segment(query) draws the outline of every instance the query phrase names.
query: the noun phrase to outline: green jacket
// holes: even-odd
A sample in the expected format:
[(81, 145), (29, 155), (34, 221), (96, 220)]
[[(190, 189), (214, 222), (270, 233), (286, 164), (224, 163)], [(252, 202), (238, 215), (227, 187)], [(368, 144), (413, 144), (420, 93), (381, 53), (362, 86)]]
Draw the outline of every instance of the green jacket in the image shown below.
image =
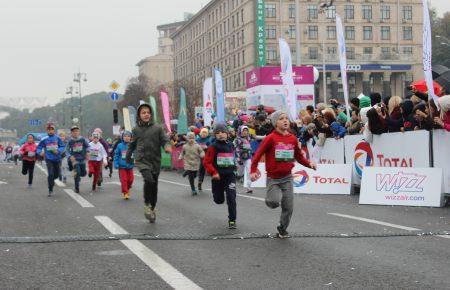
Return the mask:
[(131, 158), (131, 154), (136, 151), (134, 155), (135, 165), (139, 171), (145, 170), (149, 170), (153, 173), (159, 173), (161, 165), (161, 149), (169, 145), (169, 139), (165, 131), (161, 125), (151, 123), (145, 124), (139, 123), (133, 130), (133, 140), (130, 144), (126, 159)]

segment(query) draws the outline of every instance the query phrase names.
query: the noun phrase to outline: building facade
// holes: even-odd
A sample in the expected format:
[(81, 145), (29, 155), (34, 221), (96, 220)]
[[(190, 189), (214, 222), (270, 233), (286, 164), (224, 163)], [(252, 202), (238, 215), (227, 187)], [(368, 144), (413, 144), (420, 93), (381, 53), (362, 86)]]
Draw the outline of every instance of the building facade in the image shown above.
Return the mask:
[[(322, 100), (324, 96), (323, 64), (325, 61), (326, 79), (326, 94), (328, 98), (342, 96), (342, 90), (336, 37), (335, 18), (336, 12), (342, 17), (347, 48), (349, 91), (351, 97), (376, 91), (386, 96), (395, 95), (404, 96), (406, 86), (414, 79), (422, 78), (422, 0), (335, 0), (333, 6), (325, 10), (319, 8), (323, 0), (300, 0), (300, 33), (301, 65), (313, 65), (321, 72), (320, 78), (316, 84), (316, 94)], [(174, 80), (188, 80), (199, 86), (206, 77), (212, 76), (214, 68), (221, 68), (224, 79), (224, 86), (227, 91), (245, 90), (245, 73), (256, 66), (265, 65), (279, 65), (278, 38), (285, 38), (291, 46), (294, 63), (296, 63), (296, 9), (294, 0), (213, 0), (196, 14), (172, 35), (174, 43)]]

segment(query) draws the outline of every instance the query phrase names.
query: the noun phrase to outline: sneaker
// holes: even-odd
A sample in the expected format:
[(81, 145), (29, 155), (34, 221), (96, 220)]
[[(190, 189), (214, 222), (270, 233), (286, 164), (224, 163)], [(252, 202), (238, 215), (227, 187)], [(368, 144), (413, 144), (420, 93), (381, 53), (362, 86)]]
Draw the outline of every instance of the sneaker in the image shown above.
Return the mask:
[(97, 184), (98, 187), (101, 187), (102, 186), (102, 182), (100, 180)]
[(92, 187), (92, 191), (95, 191), (96, 189), (96, 184), (93, 184)]
[(112, 174), (110, 173), (109, 172), (109, 177), (112, 178)]
[(183, 174), (182, 175), (184, 179), (188, 174), (187, 170), (186, 172), (185, 170)]
[(75, 188), (75, 193), (78, 193), (76, 194), (80, 193), (80, 192), (79, 188)]
[(253, 190), (249, 189), (247, 189), (246, 194), (253, 194)]
[(67, 178), (65, 177), (63, 177), (63, 183), (67, 183)]
[(193, 190), (192, 193), (193, 196), (196, 196), (198, 194), (196, 190)]
[(123, 198), (125, 199), (123, 200), (129, 200), (129, 193), (125, 193)]
[(89, 173), (88, 176), (90, 179), (92, 177), (92, 173)]
[(154, 210), (152, 210), (151, 206), (147, 205), (145, 205), (144, 208), (144, 214), (146, 218), (151, 222), (149, 223), (154, 223), (156, 218), (156, 214)]
[(28, 188), (32, 188), (32, 184), (28, 184)]
[(51, 197), (53, 195), (53, 191), (49, 190), (48, 195), (48, 197)]
[(235, 221), (229, 221), (228, 224), (228, 228), (231, 229), (236, 229), (237, 228), (236, 223)]
[(202, 191), (202, 183), (198, 183), (198, 190), (201, 191)]
[(155, 223), (156, 217), (156, 212), (154, 208), (153, 210), (151, 210), (150, 218), (149, 219), (150, 223)]
[(277, 237), (278, 236), (281, 239), (288, 238), (290, 237), (288, 232), (280, 225), (277, 227), (278, 233)]

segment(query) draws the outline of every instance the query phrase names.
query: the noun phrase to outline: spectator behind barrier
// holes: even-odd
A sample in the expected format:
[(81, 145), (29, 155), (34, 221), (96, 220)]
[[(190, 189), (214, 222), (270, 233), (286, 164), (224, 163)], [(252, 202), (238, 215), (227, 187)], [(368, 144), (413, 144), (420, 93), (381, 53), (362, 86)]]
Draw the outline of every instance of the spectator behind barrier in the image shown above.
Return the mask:
[(439, 98), (439, 105), (441, 109), (440, 119), (439, 117), (435, 117), (434, 119), (435, 123), (441, 127), (442, 128), (450, 132), (450, 95), (446, 95)]
[(400, 105), (402, 101), (401, 97), (397, 96), (392, 96), (394, 97), (391, 97), (388, 103), (388, 116), (389, 118), (387, 120), (389, 132), (400, 132), (401, 128), (402, 126), (403, 128), (403, 123), (402, 116), (400, 110)]
[(347, 132), (349, 135), (354, 135), (359, 134), (361, 133), (363, 128), (364, 128), (364, 125), (361, 120), (360, 113), (360, 109), (358, 108), (353, 110), (352, 109), (351, 123), (352, 124), (348, 127)]
[(414, 117), (416, 121), (416, 125), (414, 129), (415, 130), (432, 130), (433, 128), (434, 123), (432, 118), (429, 114), (429, 110), (427, 105), (426, 103), (422, 101), (422, 102), (415, 106), (413, 110)]
[(382, 102), (382, 98), (380, 94), (376, 92), (375, 92), (371, 94), (370, 93), (371, 106), (375, 106), (376, 104), (380, 104)]
[(414, 118), (413, 112), (414, 104), (411, 100), (403, 100), (401, 104), (400, 105), (400, 109), (402, 116), (403, 123), (402, 126), (401, 131), (403, 132), (415, 130), (414, 129), (416, 125), (416, 122)]

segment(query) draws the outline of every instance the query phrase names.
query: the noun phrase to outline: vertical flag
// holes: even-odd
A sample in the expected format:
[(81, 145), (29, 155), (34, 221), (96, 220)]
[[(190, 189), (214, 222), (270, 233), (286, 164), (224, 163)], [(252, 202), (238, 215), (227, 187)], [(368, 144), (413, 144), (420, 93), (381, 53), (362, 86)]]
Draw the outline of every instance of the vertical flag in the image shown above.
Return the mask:
[(164, 119), (165, 124), (169, 133), (173, 132), (172, 131), (171, 129), (170, 118), (169, 97), (167, 93), (168, 92), (161, 91), (160, 94), (161, 101)]
[(136, 125), (136, 117), (137, 113), (136, 108), (132, 106), (128, 106), (130, 122), (132, 130)]
[(187, 134), (187, 115), (186, 111), (187, 109), (186, 98), (185, 89), (181, 87), (180, 90), (180, 109), (178, 117), (178, 125), (177, 130), (178, 134)]
[(346, 69), (347, 69), (346, 47), (345, 40), (342, 23), (341, 17), (337, 14), (336, 15), (336, 27), (338, 46), (340, 62), (341, 78), (343, 88), (345, 104), (346, 104), (346, 111), (348, 119), (350, 119), (348, 93), (348, 88), (347, 73)]
[(285, 108), (288, 112), (290, 120), (294, 122), (297, 118), (297, 99), (295, 87), (293, 77), (292, 63), (292, 59), (290, 49), (288, 43), (284, 39), (280, 38), (279, 41), (280, 55), (281, 71), (282, 79), (284, 90), (284, 98), (283, 103)]
[(433, 99), (435, 104), (439, 108), (438, 98), (435, 94), (434, 91), (433, 79), (432, 74), (432, 53), (431, 30), (431, 26), (428, 5), (427, 0), (422, 0), (423, 4), (423, 67), (425, 79), (428, 90), (428, 98), (429, 100)]
[(130, 131), (132, 130), (130, 119), (130, 115), (128, 107), (124, 107), (122, 111), (123, 111), (123, 117), (125, 130)]
[(217, 123), (220, 123), (225, 124), (225, 103), (224, 98), (223, 81), (222, 77), (221, 72), (219, 69), (215, 69), (215, 84), (216, 88), (217, 104)]
[(212, 122), (213, 104), (213, 80), (212, 78), (208, 78), (204, 80), (203, 91), (203, 115), (204, 125), (207, 126), (211, 126)]
[(153, 121), (155, 124), (158, 123), (158, 117), (156, 101), (154, 97), (152, 96), (150, 96), (149, 99), (149, 103), (152, 108), (153, 115), (152, 118), (153, 116)]

